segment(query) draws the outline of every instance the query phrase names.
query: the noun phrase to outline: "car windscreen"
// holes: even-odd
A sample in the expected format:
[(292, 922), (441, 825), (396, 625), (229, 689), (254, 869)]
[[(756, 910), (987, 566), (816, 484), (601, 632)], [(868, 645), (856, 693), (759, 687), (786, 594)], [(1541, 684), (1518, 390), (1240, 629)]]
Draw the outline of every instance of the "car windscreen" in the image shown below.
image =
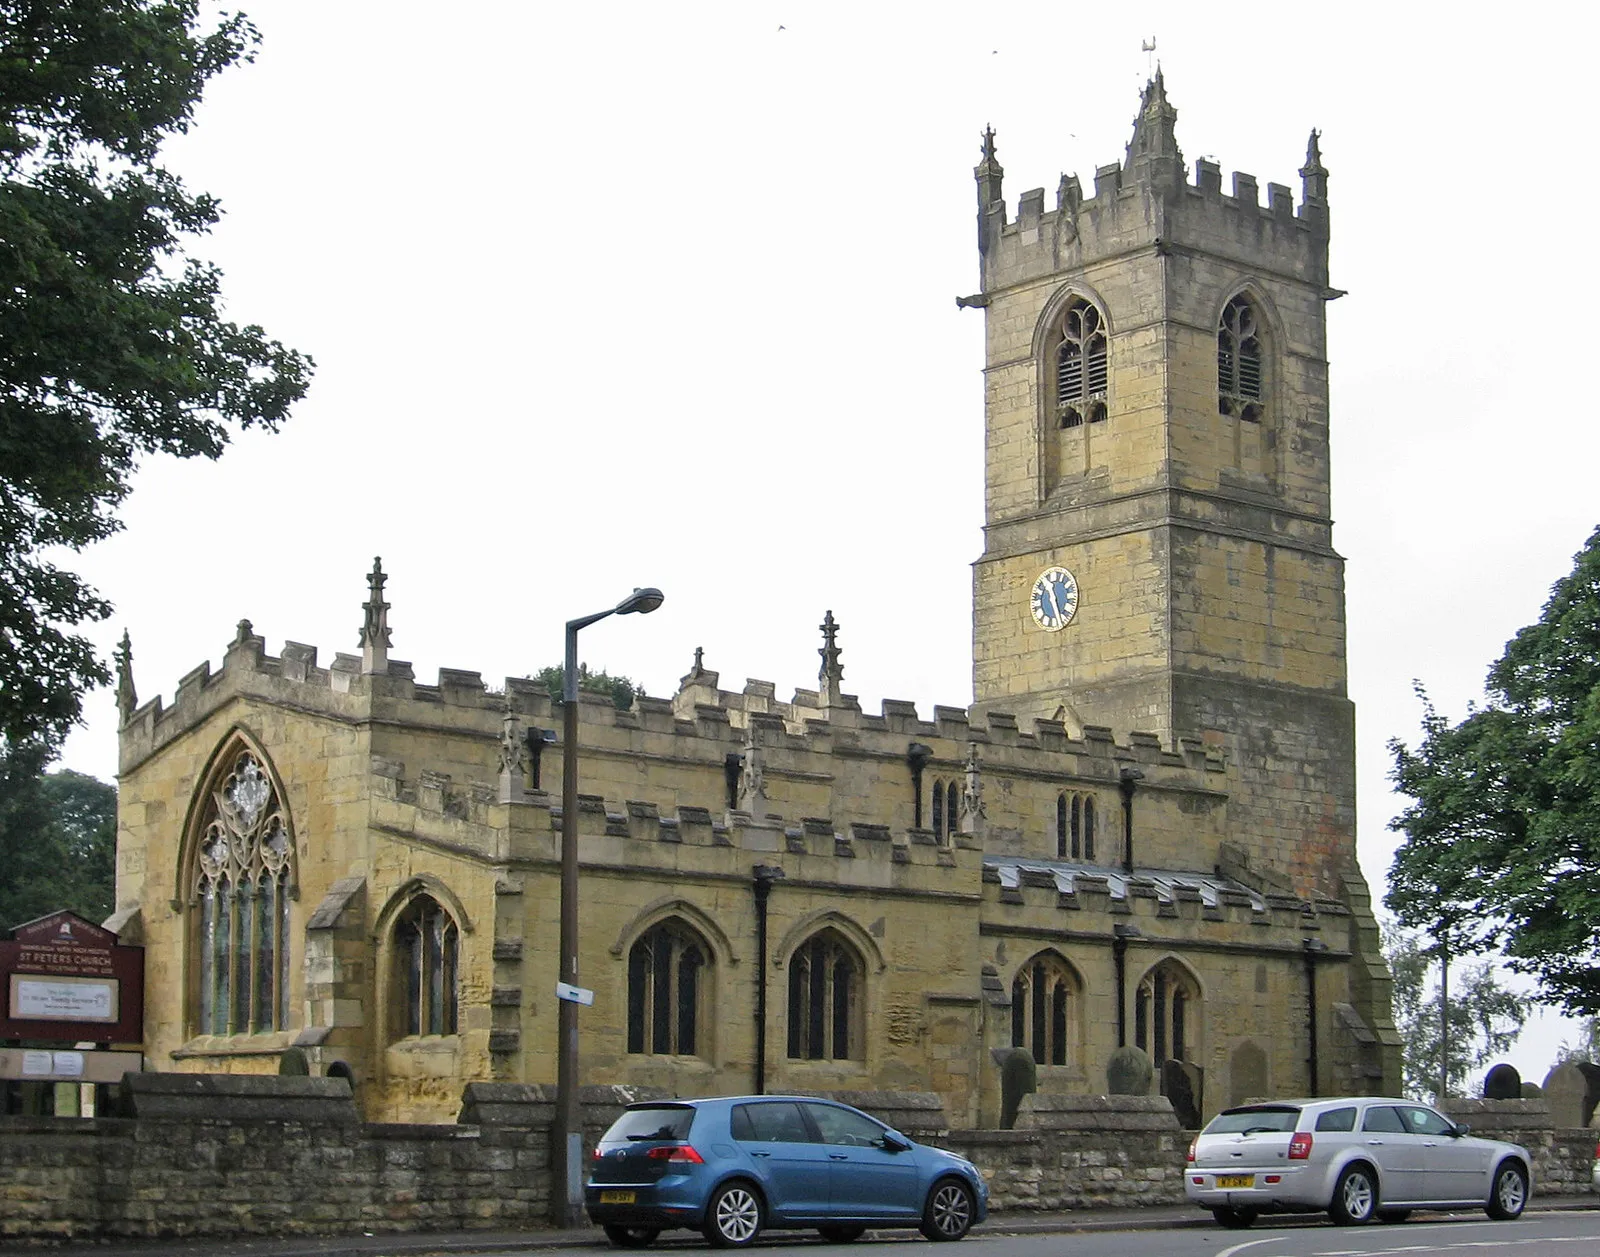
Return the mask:
[(603, 1138), (605, 1142), (663, 1140), (686, 1140), (695, 1114), (694, 1107), (678, 1105), (662, 1105), (626, 1109), (607, 1131)]
[(1227, 1110), (1217, 1116), (1205, 1129), (1205, 1134), (1236, 1134), (1260, 1132), (1290, 1132), (1295, 1129), (1300, 1113), (1299, 1107), (1257, 1107)]

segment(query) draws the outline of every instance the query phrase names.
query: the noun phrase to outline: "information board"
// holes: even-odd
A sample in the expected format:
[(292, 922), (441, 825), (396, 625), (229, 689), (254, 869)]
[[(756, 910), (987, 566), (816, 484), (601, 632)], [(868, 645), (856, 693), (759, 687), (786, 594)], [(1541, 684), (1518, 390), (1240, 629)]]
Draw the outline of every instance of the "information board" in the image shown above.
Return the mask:
[(64, 910), (17, 927), (0, 945), (0, 976), (4, 977), (5, 1006), (0, 1017), (0, 1038), (135, 1043), (142, 1042), (143, 948), (119, 944), (115, 934)]

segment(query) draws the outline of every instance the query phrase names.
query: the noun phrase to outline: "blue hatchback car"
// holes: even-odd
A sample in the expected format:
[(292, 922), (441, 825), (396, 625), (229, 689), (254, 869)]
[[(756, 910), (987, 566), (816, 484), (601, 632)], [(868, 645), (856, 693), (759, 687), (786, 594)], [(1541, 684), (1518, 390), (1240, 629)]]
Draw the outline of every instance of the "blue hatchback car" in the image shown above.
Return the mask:
[(975, 1167), (962, 1157), (912, 1140), (855, 1108), (823, 1099), (786, 1096), (749, 1096), (643, 1102), (627, 1107), (597, 1145), (585, 1187), (586, 1211), (617, 1247), (648, 1246), (665, 1228), (698, 1228), (714, 1247), (743, 1247), (765, 1228), (815, 1228), (829, 1241), (849, 1242), (870, 1228), (916, 1226), (929, 1240), (954, 1241), (987, 1216), (987, 1188)]

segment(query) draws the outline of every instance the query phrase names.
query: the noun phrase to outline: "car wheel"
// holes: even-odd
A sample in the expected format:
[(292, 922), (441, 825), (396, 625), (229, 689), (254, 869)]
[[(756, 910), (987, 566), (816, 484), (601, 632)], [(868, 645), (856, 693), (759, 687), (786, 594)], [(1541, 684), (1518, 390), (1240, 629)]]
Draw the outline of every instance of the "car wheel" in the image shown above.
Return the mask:
[(738, 1180), (721, 1185), (713, 1194), (706, 1211), (703, 1233), (713, 1247), (744, 1247), (752, 1243), (761, 1229), (763, 1222), (763, 1208), (759, 1198), (750, 1184)]
[(972, 1190), (964, 1183), (955, 1179), (943, 1179), (935, 1184), (927, 1200), (920, 1229), (925, 1238), (935, 1241), (956, 1241), (966, 1235), (972, 1224), (975, 1210), (975, 1199)]
[(659, 1229), (608, 1224), (603, 1228), (607, 1237), (614, 1246), (621, 1248), (644, 1248), (653, 1243), (659, 1234)]
[(1403, 1223), (1410, 1215), (1411, 1209), (1380, 1209), (1377, 1214), (1377, 1218), (1380, 1223), (1391, 1224)]
[(1493, 1220), (1512, 1220), (1520, 1216), (1525, 1206), (1528, 1193), (1527, 1175), (1517, 1164), (1507, 1162), (1497, 1169), (1490, 1198), (1486, 1206), (1486, 1214)]
[(1356, 1164), (1346, 1168), (1337, 1180), (1329, 1213), (1333, 1221), (1339, 1225), (1360, 1225), (1371, 1221), (1377, 1212), (1378, 1194), (1374, 1172), (1365, 1164)]
[(1219, 1224), (1228, 1229), (1246, 1229), (1253, 1225), (1258, 1215), (1256, 1211), (1220, 1205), (1212, 1210), (1214, 1217)]
[(866, 1231), (865, 1225), (859, 1224), (833, 1224), (818, 1227), (819, 1233), (823, 1239), (833, 1243), (848, 1243), (860, 1238)]

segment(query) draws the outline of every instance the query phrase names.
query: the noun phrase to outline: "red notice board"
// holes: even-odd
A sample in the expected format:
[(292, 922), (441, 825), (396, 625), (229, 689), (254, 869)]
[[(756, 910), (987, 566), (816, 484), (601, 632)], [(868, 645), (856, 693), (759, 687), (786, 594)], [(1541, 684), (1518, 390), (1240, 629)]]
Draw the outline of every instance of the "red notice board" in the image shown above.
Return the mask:
[(67, 911), (59, 911), (17, 927), (0, 944), (0, 1039), (51, 1039), (132, 1044), (142, 1042), (143, 947), (118, 944), (117, 935)]

